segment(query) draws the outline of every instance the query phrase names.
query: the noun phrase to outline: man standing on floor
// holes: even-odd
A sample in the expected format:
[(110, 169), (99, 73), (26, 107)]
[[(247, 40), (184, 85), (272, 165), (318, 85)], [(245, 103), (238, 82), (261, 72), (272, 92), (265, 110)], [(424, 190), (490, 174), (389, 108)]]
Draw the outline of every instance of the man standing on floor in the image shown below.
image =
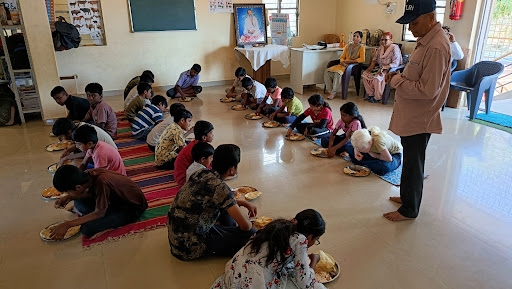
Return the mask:
[(398, 221), (414, 219), (418, 216), (423, 191), (424, 169), (426, 149), (432, 132), (441, 134), (442, 128), (440, 110), (446, 99), (449, 91), (450, 69), (451, 55), (449, 42), (439, 22), (436, 21), (436, 0), (407, 0), (404, 15), (395, 22), (402, 24), (409, 24), (409, 29), (417, 39), (417, 44), (402, 74), (390, 73), (386, 76), (386, 80), (396, 89), (394, 107), (389, 129), (401, 137), (401, 142), (403, 146), (403, 170), (401, 178), (400, 197), (391, 197), (390, 200), (402, 204), (399, 210), (383, 214), (386, 219), (393, 221)]

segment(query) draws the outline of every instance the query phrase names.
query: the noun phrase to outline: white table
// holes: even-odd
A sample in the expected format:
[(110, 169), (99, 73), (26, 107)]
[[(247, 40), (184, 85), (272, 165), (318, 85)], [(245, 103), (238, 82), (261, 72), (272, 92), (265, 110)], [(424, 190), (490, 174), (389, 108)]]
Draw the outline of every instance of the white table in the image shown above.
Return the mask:
[(330, 48), (319, 50), (310, 50), (302, 48), (291, 48), (291, 61), (290, 84), (295, 93), (303, 94), (303, 86), (324, 83), (324, 72), (327, 66), (328, 62), (339, 58), (343, 52), (343, 48)]
[(289, 51), (287, 46), (279, 45), (268, 45), (261, 47), (252, 47), (247, 49), (238, 47), (235, 48), (235, 54), (239, 61), (241, 56), (245, 57), (251, 64), (253, 71), (252, 77), (259, 82), (263, 83), (271, 74), (271, 64), (270, 60), (276, 61), (280, 61), (285, 68), (289, 66), (290, 62), (289, 55)]
[[(319, 50), (310, 50), (302, 48), (291, 48), (291, 61), (290, 84), (295, 93), (303, 94), (303, 86), (306, 85), (320, 84), (324, 83), (324, 72), (327, 67), (328, 62), (339, 59), (343, 51), (343, 48), (330, 48)], [(366, 47), (366, 59), (365, 63), (370, 63), (372, 58), (372, 52), (376, 49), (373, 47)]]

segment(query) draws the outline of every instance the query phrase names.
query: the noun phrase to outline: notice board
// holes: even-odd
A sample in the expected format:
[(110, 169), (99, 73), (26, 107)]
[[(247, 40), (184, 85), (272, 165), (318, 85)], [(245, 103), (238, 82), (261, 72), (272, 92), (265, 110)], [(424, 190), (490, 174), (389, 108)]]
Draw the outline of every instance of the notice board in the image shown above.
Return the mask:
[(129, 5), (132, 29), (132, 32), (158, 31), (181, 30), (196, 30), (196, 25), (194, 0), (128, 0)]

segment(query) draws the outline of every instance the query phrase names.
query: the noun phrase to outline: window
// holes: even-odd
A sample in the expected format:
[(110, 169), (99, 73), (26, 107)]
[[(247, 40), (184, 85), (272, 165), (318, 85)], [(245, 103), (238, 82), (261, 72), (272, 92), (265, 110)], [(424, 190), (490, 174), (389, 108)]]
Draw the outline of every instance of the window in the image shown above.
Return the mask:
[[(444, 19), (446, 8), (447, 1), (436, 1), (436, 19), (442, 24)], [(409, 41), (414, 42), (417, 40), (416, 39), (408, 29), (409, 27), (408, 23), (407, 25), (403, 25), (403, 29), (402, 38), (403, 41)]]
[[(263, 0), (263, 5), (264, 3), (269, 17), (273, 13), (282, 13), (289, 14), (290, 28), (292, 36), (293, 37), (299, 36), (298, 35), (299, 7), (299, 0)], [(267, 28), (267, 36), (271, 38), (271, 30)], [(269, 23), (268, 18), (266, 23)]]

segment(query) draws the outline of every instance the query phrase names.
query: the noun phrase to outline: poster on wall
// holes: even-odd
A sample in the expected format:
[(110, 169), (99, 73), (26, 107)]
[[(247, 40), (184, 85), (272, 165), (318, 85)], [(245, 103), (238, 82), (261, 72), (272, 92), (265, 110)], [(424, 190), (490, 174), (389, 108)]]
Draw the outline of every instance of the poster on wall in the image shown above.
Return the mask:
[(68, 0), (68, 5), (71, 22), (78, 30), (80, 34), (88, 35), (93, 33), (101, 36), (103, 27), (102, 27), (99, 4), (98, 0), (94, 1), (76, 0)]
[(53, 24), (55, 20), (55, 10), (54, 1), (52, 0), (45, 0), (45, 2), (48, 18), (50, 24)]
[(291, 46), (291, 35), (289, 19), (289, 14), (272, 13), (270, 18), (271, 34), (271, 38), (272, 44), (277, 45), (282, 45)]
[(233, 1), (231, 0), (209, 0), (209, 11), (212, 13), (233, 13)]

